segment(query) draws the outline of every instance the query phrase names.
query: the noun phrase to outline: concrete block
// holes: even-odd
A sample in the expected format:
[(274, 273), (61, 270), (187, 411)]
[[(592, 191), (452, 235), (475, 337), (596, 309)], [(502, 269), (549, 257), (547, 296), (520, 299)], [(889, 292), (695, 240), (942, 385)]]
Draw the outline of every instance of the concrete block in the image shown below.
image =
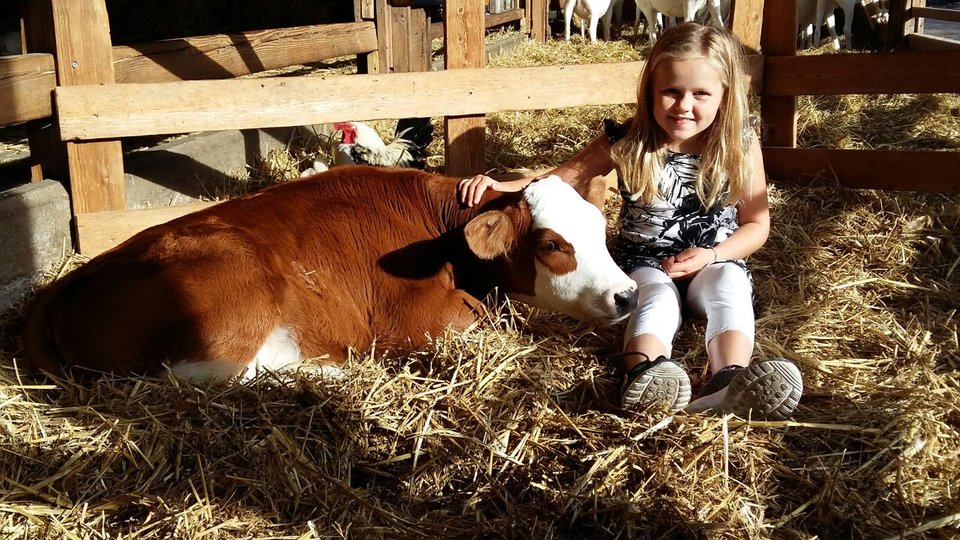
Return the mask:
[(0, 193), (0, 250), (0, 312), (4, 311), (21, 300), (41, 272), (72, 251), (70, 229), (70, 211), (68, 194), (60, 183), (52, 180), (45, 180), (38, 183), (23, 185)]
[(143, 150), (133, 152), (125, 156), (125, 178), (127, 207), (133, 209), (184, 204), (204, 199), (209, 200), (223, 193), (227, 182), (243, 173), (247, 167), (255, 165), (260, 157), (267, 155), (271, 150), (287, 145), (298, 133), (299, 128), (276, 128), (255, 130), (234, 130), (194, 134)]

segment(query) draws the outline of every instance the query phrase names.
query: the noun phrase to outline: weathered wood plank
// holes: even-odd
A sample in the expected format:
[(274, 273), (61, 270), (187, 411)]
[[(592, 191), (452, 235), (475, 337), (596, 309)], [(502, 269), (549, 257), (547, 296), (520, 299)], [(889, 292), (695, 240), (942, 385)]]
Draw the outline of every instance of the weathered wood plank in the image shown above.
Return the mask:
[(4, 104), (0, 109), (0, 126), (48, 117), (52, 112), (52, 91), (56, 84), (56, 77), (53, 55), (37, 53), (0, 57), (0, 103)]
[(921, 7), (915, 6), (911, 8), (911, 14), (916, 18), (928, 18), (938, 20), (954, 22), (960, 22), (960, 11), (947, 9), (927, 7)]
[(292, 65), (311, 63), (342, 56), (370, 53), (378, 49), (376, 30), (373, 22), (361, 22), (306, 26), (165, 40), (141, 45), (112, 47), (116, 83), (160, 82), (195, 79), (229, 78)]
[(386, 0), (374, 0), (375, 4), (375, 24), (377, 29), (378, 49), (378, 64), (381, 73), (389, 73), (393, 72), (394, 63), (393, 56), (393, 31), (390, 13), (391, 7)]
[[(56, 42), (56, 66), (61, 89), (72, 85), (95, 85), (110, 84), (114, 82), (109, 23), (104, 0), (51, 0)], [(125, 189), (121, 146), (119, 141), (103, 141), (99, 142), (68, 143), (66, 148), (70, 179), (72, 207), (75, 214), (125, 208)]]
[[(551, 66), (524, 68), (468, 69), (418, 73), (205, 81), (112, 85), (93, 85), (56, 88), (55, 93), (60, 119), (61, 136), (65, 141), (259, 127), (275, 127), (324, 123), (333, 121), (469, 115), (511, 110), (527, 110), (635, 102), (635, 82), (642, 68), (642, 62), (579, 66)], [(563, 81), (564, 91), (558, 92), (555, 85), (536, 83), (532, 81)]]
[(408, 15), (411, 10), (409, 7), (397, 7), (391, 6), (386, 9), (390, 17), (391, 37), (391, 46), (393, 53), (393, 61), (390, 72), (404, 72), (419, 71), (411, 68), (411, 56), (412, 50), (410, 40), (410, 23)]
[[(643, 66), (642, 62), (586, 65), (452, 70), (447, 71), (322, 77), (301, 77), (62, 87), (55, 90), (60, 119), (61, 137), (65, 140), (85, 140), (144, 135), (261, 127), (277, 127), (341, 121), (475, 114), (514, 110), (528, 110), (635, 102), (635, 83)], [(755, 90), (759, 88), (762, 59), (757, 55), (750, 60)], [(533, 81), (563, 81), (564, 92), (557, 92), (555, 86)]]
[[(447, 70), (458, 70), (466, 68), (482, 68), (485, 62), (484, 43), (484, 15), (482, 2), (478, 0), (447, 0), (444, 13), (445, 35), (445, 65)], [(481, 172), (483, 168), (485, 136), (485, 111), (477, 111), (478, 114), (462, 113), (447, 110), (443, 114), (445, 118), (445, 171), (451, 175), (463, 176)]]
[(960, 51), (933, 51), (929, 52), (899, 52), (895, 53), (818, 55), (787, 57), (767, 56), (764, 71), (763, 95), (777, 96), (867, 94), (935, 93), (954, 92), (960, 87)]
[(375, 18), (375, 11), (374, 0), (359, 0), (360, 4), (359, 14), (360, 18), (367, 20)]
[(872, 150), (803, 149), (764, 147), (763, 152), (766, 171), (773, 182), (794, 182), (821, 176), (835, 179), (844, 186), (855, 188), (901, 191), (960, 193), (960, 152)]
[(78, 251), (85, 256), (92, 257), (117, 245), (144, 229), (211, 206), (218, 202), (204, 202), (185, 205), (146, 209), (109, 211), (76, 215)]
[(550, 36), (550, 32), (548, 22), (549, 8), (550, 0), (527, 0), (525, 5), (529, 23), (530, 35), (531, 39), (538, 42), (545, 42)]
[(486, 29), (507, 24), (524, 19), (524, 9), (513, 9), (511, 10), (507, 10), (494, 14), (487, 14), (484, 18), (484, 25)]
[[(764, 8), (765, 0), (739, 0), (731, 6), (731, 29), (738, 37), (749, 52), (754, 53), (759, 52), (761, 45), (761, 36)], [(784, 0), (774, 0), (779, 3)]]
[[(29, 159), (31, 182), (38, 182), (46, 178), (67, 178), (69, 174), (67, 164), (66, 145), (60, 138), (58, 130), (52, 123), (44, 118), (27, 122), (27, 131), (30, 149)], [(51, 2), (39, 2), (31, 0), (20, 0), (22, 35), (25, 52), (50, 54), (51, 61), (56, 50)], [(52, 95), (49, 95), (51, 106), (53, 102)], [(54, 60), (53, 70), (56, 65)]]
[(927, 34), (910, 34), (905, 37), (905, 48), (911, 51), (960, 51), (960, 41)]

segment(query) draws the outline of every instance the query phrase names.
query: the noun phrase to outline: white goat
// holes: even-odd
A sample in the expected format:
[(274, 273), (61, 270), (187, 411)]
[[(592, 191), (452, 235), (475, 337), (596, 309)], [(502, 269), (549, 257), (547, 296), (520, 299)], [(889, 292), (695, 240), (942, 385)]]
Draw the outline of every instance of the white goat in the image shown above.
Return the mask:
[(802, 48), (809, 46), (819, 47), (821, 37), (821, 26), (825, 23), (835, 47), (840, 48), (839, 39), (836, 29), (834, 11), (838, 7), (844, 12), (844, 44), (847, 49), (852, 49), (852, 25), (856, 5), (859, 0), (796, 0), (797, 23), (800, 30), (799, 42), (798, 46)]
[(580, 24), (581, 36), (585, 36), (585, 26), (589, 24), (589, 34), (591, 42), (597, 42), (597, 27), (602, 17), (604, 39), (610, 41), (611, 22), (614, 12), (618, 9), (622, 0), (564, 0), (565, 40), (570, 41), (572, 19), (575, 12), (581, 20)]
[(709, 10), (710, 20), (715, 26), (723, 26), (723, 20), (721, 13), (721, 0), (636, 0), (636, 14), (635, 31), (638, 29), (641, 12), (646, 19), (648, 39), (652, 44), (656, 39), (656, 29), (661, 16), (682, 18), (685, 23), (695, 19), (699, 11), (705, 7)]
[[(844, 26), (843, 31), (845, 48), (849, 50), (853, 50), (852, 41), (852, 26), (856, 5), (859, 0), (818, 0), (817, 7), (817, 14), (818, 20), (823, 21), (825, 16), (829, 14), (833, 24), (828, 24), (835, 47), (839, 49), (839, 43), (837, 37), (837, 32), (830, 27), (835, 28), (835, 19), (833, 19), (834, 10), (838, 7), (844, 12)], [(814, 37), (815, 43), (819, 44), (820, 31), (817, 25), (814, 30)]]
[[(818, 25), (816, 18), (817, 4), (818, 0), (796, 0), (796, 20), (798, 28), (798, 49), (810, 48), (814, 46), (813, 38), (814, 32), (814, 27)], [(831, 23), (830, 27), (832, 31), (833, 26)]]

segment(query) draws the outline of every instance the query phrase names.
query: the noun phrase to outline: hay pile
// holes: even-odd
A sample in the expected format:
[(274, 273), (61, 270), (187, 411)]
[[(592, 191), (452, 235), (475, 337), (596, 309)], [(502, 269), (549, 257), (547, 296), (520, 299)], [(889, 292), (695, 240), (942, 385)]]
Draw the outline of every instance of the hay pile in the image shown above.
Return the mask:
[[(9, 312), (0, 328), (0, 483), (0, 536), (7, 538), (531, 538), (951, 538), (960, 531), (960, 357), (956, 322), (960, 296), (960, 197), (845, 189), (824, 178), (807, 185), (771, 187), (772, 237), (751, 260), (757, 286), (757, 356), (785, 356), (800, 365), (808, 388), (793, 420), (749, 423), (733, 418), (681, 414), (668, 421), (615, 408), (620, 328), (599, 328), (491, 299), (497, 313), (465, 333), (442, 336), (430, 347), (405, 355), (362, 350), (347, 365), (354, 376), (342, 381), (267, 376), (248, 386), (194, 386), (168, 379), (109, 378), (93, 383), (30, 381), (17, 374), (19, 314)], [(504, 135), (490, 153), (533, 168), (563, 159), (596, 132), (589, 126), (571, 126), (562, 138), (545, 114), (520, 117), (512, 128), (507, 114), (491, 121)], [(675, 348), (695, 378), (705, 369), (702, 322), (684, 325)]]

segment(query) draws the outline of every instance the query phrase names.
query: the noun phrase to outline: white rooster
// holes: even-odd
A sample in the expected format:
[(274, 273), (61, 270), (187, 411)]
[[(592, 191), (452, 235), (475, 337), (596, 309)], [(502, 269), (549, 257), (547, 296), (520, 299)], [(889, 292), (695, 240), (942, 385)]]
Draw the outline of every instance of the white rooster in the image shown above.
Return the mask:
[(409, 167), (424, 168), (424, 151), (432, 138), (433, 128), (428, 119), (405, 119), (397, 123), (396, 138), (389, 144), (384, 143), (375, 130), (369, 126), (360, 122), (343, 122), (334, 124), (335, 128), (343, 133), (335, 155), (334, 165), (353, 164), (362, 164), (385, 167)]

